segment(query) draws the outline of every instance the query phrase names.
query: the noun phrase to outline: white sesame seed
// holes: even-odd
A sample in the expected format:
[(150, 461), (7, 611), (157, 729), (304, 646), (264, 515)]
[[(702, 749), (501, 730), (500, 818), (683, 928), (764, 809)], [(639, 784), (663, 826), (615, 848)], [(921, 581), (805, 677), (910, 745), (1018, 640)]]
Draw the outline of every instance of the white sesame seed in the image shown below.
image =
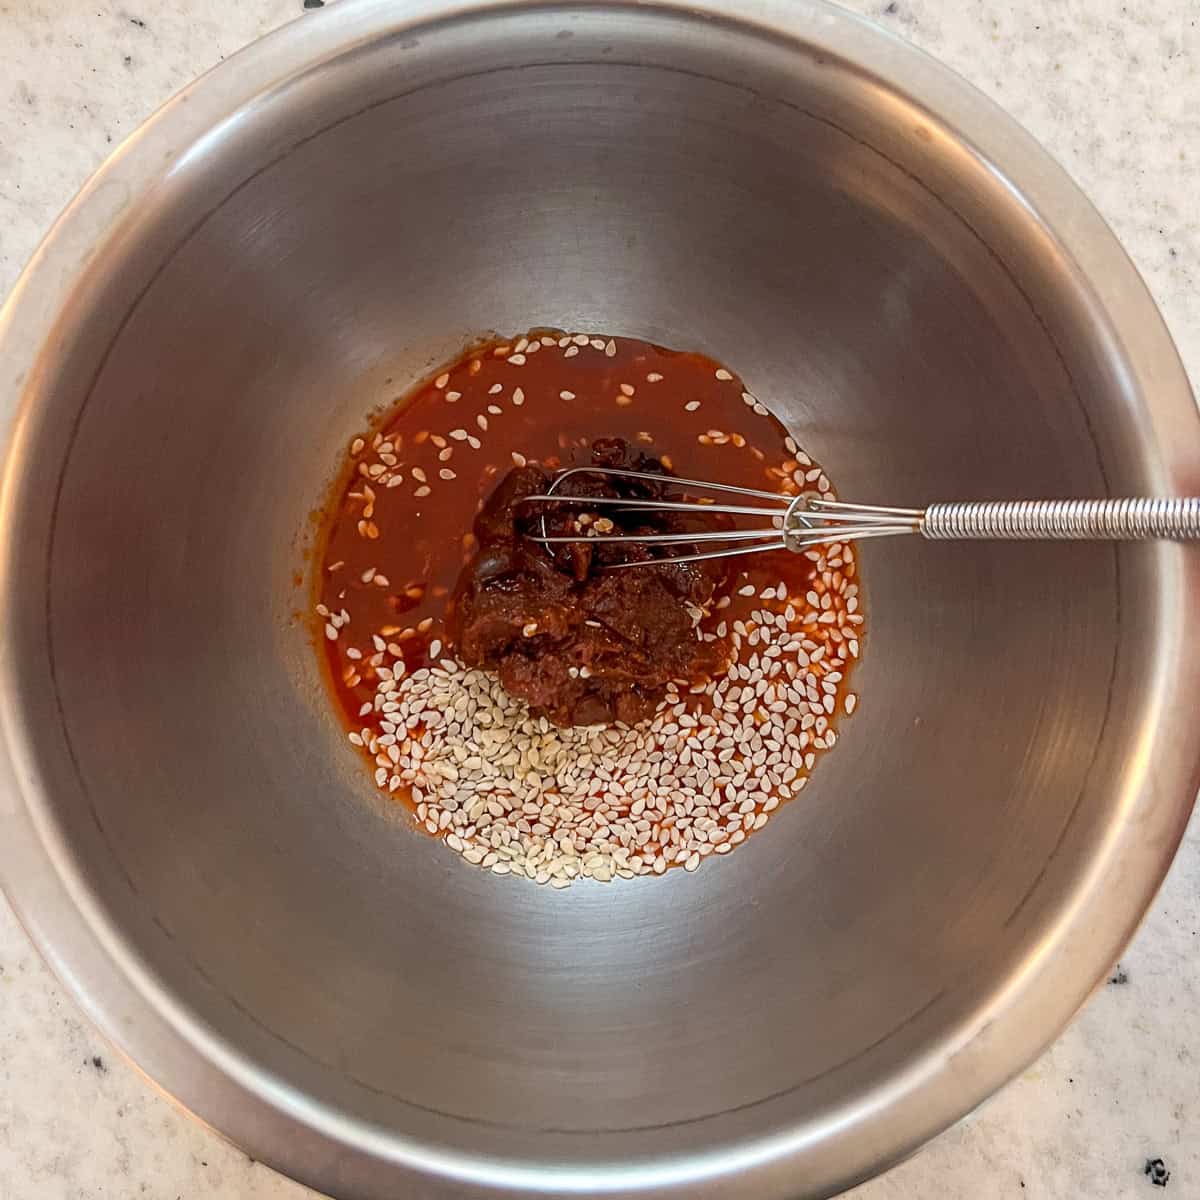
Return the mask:
[(575, 393), (568, 390), (563, 390), (559, 392), (560, 399), (567, 401), (574, 400), (576, 397)]
[(697, 400), (693, 400), (685, 404), (685, 411), (692, 412), (698, 410), (701, 406), (701, 402)]
[(435, 378), (435, 388), (440, 390), (445, 388), (449, 380), (449, 373), (444, 373)]
[(716, 379), (723, 381), (729, 381), (733, 379), (732, 374), (727, 370), (723, 368), (718, 368), (715, 372)]

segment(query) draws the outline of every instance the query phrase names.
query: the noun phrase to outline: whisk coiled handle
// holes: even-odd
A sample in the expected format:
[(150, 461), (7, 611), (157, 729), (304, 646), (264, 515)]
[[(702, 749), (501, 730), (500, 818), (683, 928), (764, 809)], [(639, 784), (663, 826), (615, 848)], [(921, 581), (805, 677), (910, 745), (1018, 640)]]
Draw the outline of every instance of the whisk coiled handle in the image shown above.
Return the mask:
[(925, 538), (940, 540), (965, 539), (1057, 540), (1136, 540), (1158, 538), (1188, 540), (1200, 538), (1200, 498), (1131, 498), (1125, 499), (968, 502), (935, 504), (926, 508), (920, 530)]

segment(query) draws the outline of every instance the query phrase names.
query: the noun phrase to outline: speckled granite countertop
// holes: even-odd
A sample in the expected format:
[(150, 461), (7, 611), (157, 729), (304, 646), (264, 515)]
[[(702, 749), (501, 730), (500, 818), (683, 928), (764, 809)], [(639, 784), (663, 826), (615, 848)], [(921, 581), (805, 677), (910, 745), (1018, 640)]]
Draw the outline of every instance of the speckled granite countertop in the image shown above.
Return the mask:
[[(1160, 1195), (1200, 1196), (1200, 822), (1196, 819), (1167, 883), (1125, 960), (1069, 1031), (1041, 1060), (985, 1107), (912, 1160), (855, 1192), (856, 1200), (1099, 1200)], [(1195, 380), (1200, 377), (1200, 14), (1194, 0), (1154, 0), (1138, 5), (1109, 0), (996, 0), (986, 5), (955, 0), (855, 0), (850, 4), (940, 57), (1005, 106), (1056, 154), (1106, 215), (1147, 279)], [(256, 1164), (172, 1107), (88, 1027), (38, 958), (7, 907), (0, 902), (0, 1195), (9, 1200), (87, 1200), (107, 1198), (296, 1200), (313, 1194)], [(0, 294), (6, 294), (45, 228), (109, 150), (170, 94), (256, 36), (303, 14), (304, 0), (209, 0), (201, 5), (159, 0), (0, 0)], [(1161, 1158), (1170, 1174), (1163, 1193), (1145, 1170), (1148, 1161)]]

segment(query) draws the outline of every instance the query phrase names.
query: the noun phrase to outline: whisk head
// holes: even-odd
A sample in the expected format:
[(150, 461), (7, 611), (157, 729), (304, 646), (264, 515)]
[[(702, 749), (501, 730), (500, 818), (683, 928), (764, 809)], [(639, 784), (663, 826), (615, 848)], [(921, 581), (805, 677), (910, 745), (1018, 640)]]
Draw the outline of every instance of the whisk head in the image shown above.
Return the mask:
[[(817, 545), (918, 532), (924, 516), (920, 510), (845, 503), (806, 493), (792, 496), (716, 482), (681, 478), (666, 474), (600, 466), (576, 466), (558, 471), (545, 493), (526, 497), (527, 504), (572, 506), (580, 510), (576, 533), (553, 534), (548, 531), (546, 510), (543, 506), (538, 524), (527, 536), (537, 543), (551, 547), (576, 543), (619, 543), (662, 548), (662, 557), (640, 557), (604, 564), (601, 569), (634, 567), (668, 558), (673, 562), (686, 563), (785, 549), (796, 553)], [(568, 479), (588, 474), (670, 489), (672, 496), (646, 498), (576, 495), (559, 490)], [(622, 529), (619, 518), (640, 515), (650, 518), (674, 515), (724, 517), (730, 527), (670, 532)]]

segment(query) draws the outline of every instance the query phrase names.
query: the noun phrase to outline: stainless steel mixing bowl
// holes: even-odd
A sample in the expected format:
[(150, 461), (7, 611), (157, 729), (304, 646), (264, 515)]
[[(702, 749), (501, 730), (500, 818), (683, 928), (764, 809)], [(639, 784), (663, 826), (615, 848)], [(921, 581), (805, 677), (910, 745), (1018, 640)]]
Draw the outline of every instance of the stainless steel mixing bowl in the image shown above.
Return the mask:
[(1179, 361), (1142, 283), (1093, 209), (1032, 140), (958, 78), (871, 26), (813, 0), (619, 4), (348, 0), (253, 46), (178, 97), (115, 154), (55, 227), (3, 312), (0, 403), (8, 434), (2, 484), (4, 882), (37, 943), (94, 1019), (155, 1081), (259, 1157), (339, 1197), (631, 1193), (660, 1197), (823, 1197), (882, 1168), (964, 1113), (1025, 1064), (1060, 1030), (1129, 937), (1169, 864), (1197, 790), (1197, 552), (1164, 546), (867, 544), (862, 551), (872, 630), (858, 683), (862, 706), (805, 794), (740, 851), (691, 875), (553, 892), (471, 870), (379, 806), (323, 695), (292, 580), (332, 465), (366, 413), (481, 331), (547, 324), (624, 333), (705, 351), (736, 366), (854, 498), (918, 504), (938, 498), (1196, 492), (1200, 426)]

